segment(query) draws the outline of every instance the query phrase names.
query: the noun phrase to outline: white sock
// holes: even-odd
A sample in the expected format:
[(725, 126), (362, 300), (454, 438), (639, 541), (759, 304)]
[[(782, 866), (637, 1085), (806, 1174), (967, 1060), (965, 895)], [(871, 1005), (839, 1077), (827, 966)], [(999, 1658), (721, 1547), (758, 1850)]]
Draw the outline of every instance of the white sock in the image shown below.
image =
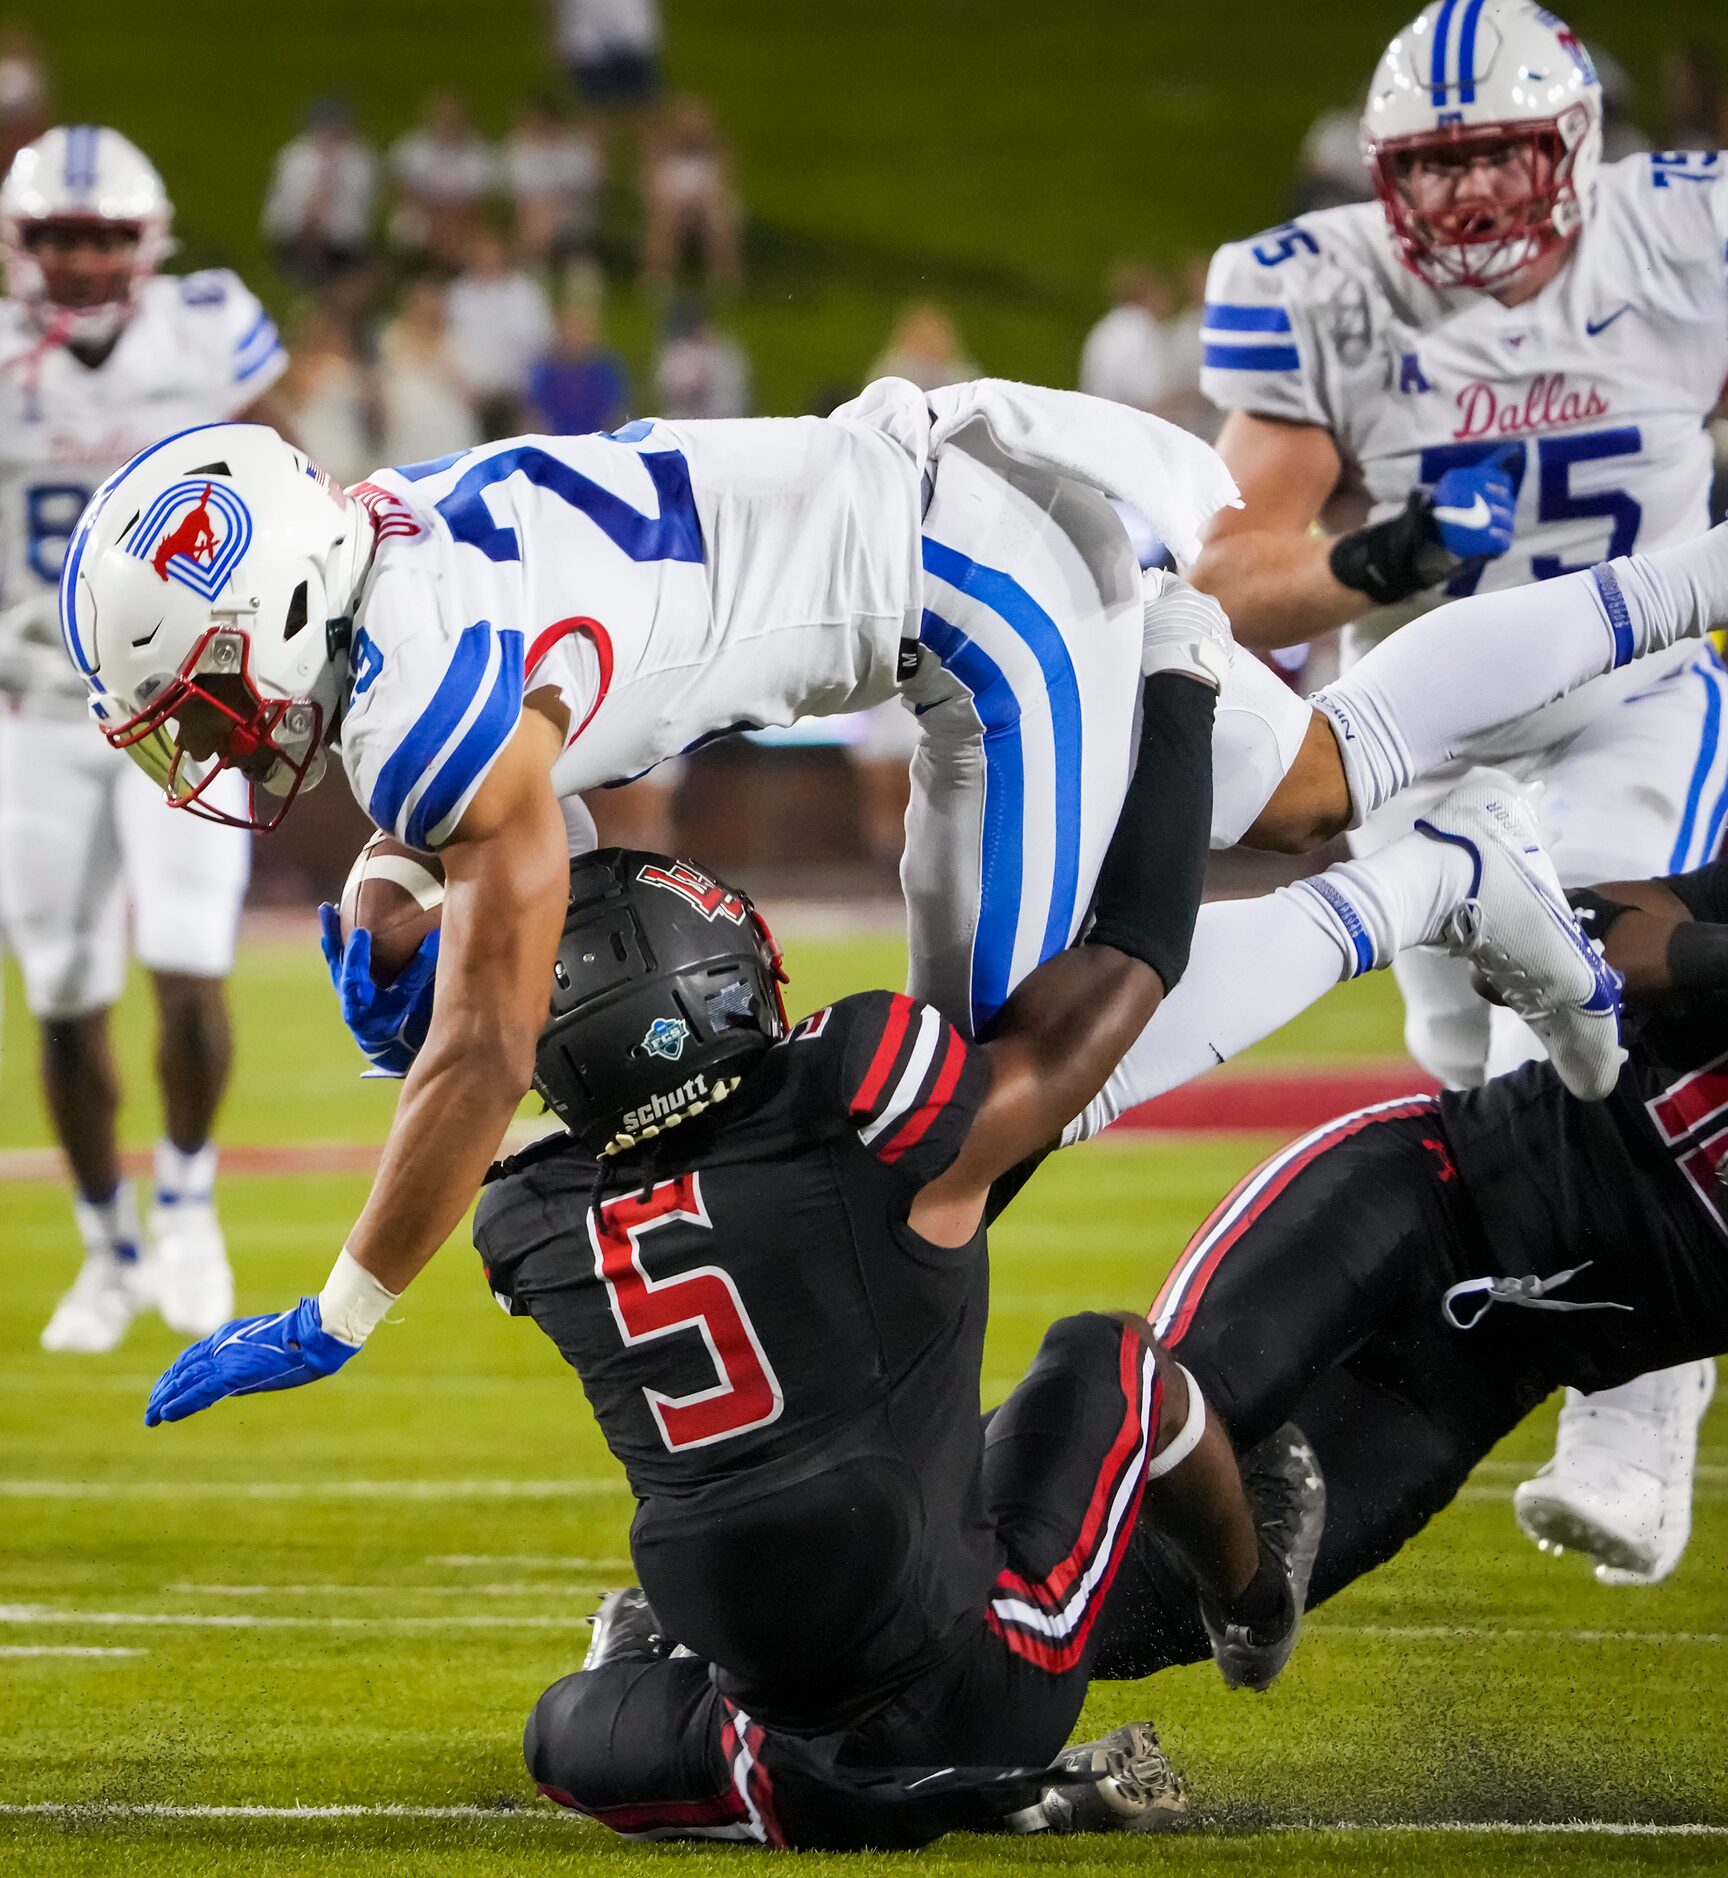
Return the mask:
[(217, 1148), (211, 1141), (191, 1152), (181, 1151), (170, 1139), (162, 1138), (155, 1146), (155, 1196), (157, 1205), (168, 1206), (180, 1203), (208, 1204), (212, 1197), (217, 1165)]
[(1187, 973), (1127, 1053), (1102, 1092), (1063, 1134), (1063, 1145), (1090, 1138), (1131, 1107), (1192, 1080), (1277, 1029), (1354, 971), (1354, 954), (1334, 917), (1313, 897), (1283, 889), (1258, 899), (1209, 903), (1200, 909)]
[(1313, 903), (1313, 910), (1334, 936), (1345, 958), (1347, 978), (1383, 967), (1408, 947), (1438, 942), (1445, 921), (1469, 893), (1472, 875), (1471, 861), (1463, 848), (1412, 832), (1367, 855), (1344, 861), (1296, 884), (1288, 891)]
[(1128, 1109), (1196, 1078), (1279, 1029), (1339, 983), (1385, 965), (1402, 950), (1437, 940), (1443, 922), (1469, 891), (1472, 866), (1462, 849), (1412, 832), (1370, 855), (1334, 865), (1321, 874), (1257, 899), (1208, 903), (1199, 910), (1188, 971), (1091, 1104), (1062, 1135), (1064, 1145), (1093, 1137)]
[(1454, 757), (1472, 738), (1548, 704), (1594, 678), (1728, 619), (1728, 531), (1718, 530), (1649, 555), (1625, 557), (1561, 579), (1457, 600), (1408, 624), (1310, 700), (1335, 727), (1351, 794), (1353, 826), (1411, 782)]
[(142, 1228), (132, 1184), (123, 1179), (111, 1195), (101, 1200), (93, 1200), (81, 1195), (74, 1197), (75, 1219), (87, 1256), (114, 1258), (129, 1265), (138, 1261), (142, 1242)]

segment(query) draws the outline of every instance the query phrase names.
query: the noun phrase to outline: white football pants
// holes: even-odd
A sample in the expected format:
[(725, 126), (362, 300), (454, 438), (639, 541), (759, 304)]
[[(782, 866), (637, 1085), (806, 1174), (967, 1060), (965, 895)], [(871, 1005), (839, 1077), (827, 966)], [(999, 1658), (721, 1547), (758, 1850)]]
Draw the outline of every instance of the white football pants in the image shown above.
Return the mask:
[[(109, 747), (93, 724), (0, 706), (0, 898), (8, 942), (20, 961), (28, 1006), (38, 1018), (70, 1017), (109, 1007), (124, 988), (130, 906), (132, 942), (142, 963), (155, 972), (224, 977), (232, 970), (237, 922), (249, 875), (250, 836), (242, 830), (213, 825), (165, 804), (161, 791), (125, 756)], [(222, 780), (236, 792), (230, 806), (239, 811), (244, 785), (236, 775)]]

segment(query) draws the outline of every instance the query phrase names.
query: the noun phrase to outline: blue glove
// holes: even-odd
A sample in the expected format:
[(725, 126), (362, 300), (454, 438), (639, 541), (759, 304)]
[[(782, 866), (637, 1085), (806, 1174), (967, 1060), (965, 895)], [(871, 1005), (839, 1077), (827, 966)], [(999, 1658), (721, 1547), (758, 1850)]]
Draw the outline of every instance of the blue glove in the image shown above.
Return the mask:
[(1435, 484), (1429, 498), (1428, 522), (1433, 538), (1450, 553), (1465, 561), (1497, 557), (1507, 552), (1514, 534), (1518, 487), (1513, 474), (1525, 446), (1510, 443), (1480, 463), (1447, 471)]
[(278, 1314), (234, 1319), (183, 1351), (157, 1381), (146, 1407), (146, 1426), (181, 1420), (230, 1395), (245, 1395), (296, 1387), (336, 1371), (361, 1348), (323, 1330), (318, 1299), (308, 1296), (290, 1310)]
[(358, 927), (343, 947), (336, 908), (328, 903), (320, 905), (321, 946), (340, 1004), (343, 1020), (378, 1074), (405, 1077), (426, 1037), (431, 1020), (440, 928), (427, 933), (416, 953), (387, 987), (375, 984), (371, 970), (371, 933)]

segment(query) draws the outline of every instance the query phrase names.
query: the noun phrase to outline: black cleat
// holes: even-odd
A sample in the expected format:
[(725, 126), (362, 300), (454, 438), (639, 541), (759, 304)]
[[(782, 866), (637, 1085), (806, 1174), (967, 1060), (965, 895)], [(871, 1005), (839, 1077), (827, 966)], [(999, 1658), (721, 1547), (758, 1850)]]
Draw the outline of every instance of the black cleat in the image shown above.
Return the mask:
[(1289, 1661), (1297, 1640), (1307, 1592), (1324, 1525), (1326, 1494), (1319, 1462), (1305, 1435), (1293, 1424), (1286, 1424), (1244, 1456), (1241, 1467), (1244, 1486), (1257, 1517), (1262, 1550), (1282, 1572), (1289, 1597), (1278, 1621), (1264, 1627), (1232, 1623), (1203, 1595), (1199, 1604), (1215, 1661), (1228, 1687), (1265, 1691)]
[(1057, 1834), (1157, 1831), (1178, 1821), (1186, 1809), (1184, 1781), (1165, 1755), (1151, 1722), (1126, 1724), (1097, 1741), (1078, 1745), (1061, 1756), (1055, 1765), (1070, 1774), (1094, 1777), (1047, 1788), (1036, 1804), (1011, 1817), (1010, 1828), (1019, 1833), (1047, 1832)]
[(641, 1587), (633, 1586), (606, 1593), (590, 1620), (593, 1634), (581, 1669), (591, 1671), (615, 1661), (649, 1661), (671, 1656), (677, 1647), (674, 1640), (661, 1634), (659, 1623)]

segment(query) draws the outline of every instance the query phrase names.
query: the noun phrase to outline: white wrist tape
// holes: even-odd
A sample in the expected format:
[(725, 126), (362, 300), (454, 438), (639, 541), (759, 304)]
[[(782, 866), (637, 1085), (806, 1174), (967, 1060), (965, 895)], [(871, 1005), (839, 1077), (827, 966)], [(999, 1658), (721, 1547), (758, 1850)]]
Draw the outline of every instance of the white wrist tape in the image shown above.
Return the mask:
[(1182, 1428), (1165, 1448), (1149, 1462), (1144, 1476), (1147, 1481), (1156, 1480), (1171, 1472), (1188, 1458), (1198, 1444), (1206, 1424), (1206, 1404), (1198, 1385), (1184, 1366), (1177, 1363), (1187, 1383), (1189, 1395), (1188, 1415)]
[(341, 1252), (318, 1299), (322, 1327), (329, 1335), (357, 1346), (362, 1345), (398, 1298), (355, 1261), (345, 1248)]

